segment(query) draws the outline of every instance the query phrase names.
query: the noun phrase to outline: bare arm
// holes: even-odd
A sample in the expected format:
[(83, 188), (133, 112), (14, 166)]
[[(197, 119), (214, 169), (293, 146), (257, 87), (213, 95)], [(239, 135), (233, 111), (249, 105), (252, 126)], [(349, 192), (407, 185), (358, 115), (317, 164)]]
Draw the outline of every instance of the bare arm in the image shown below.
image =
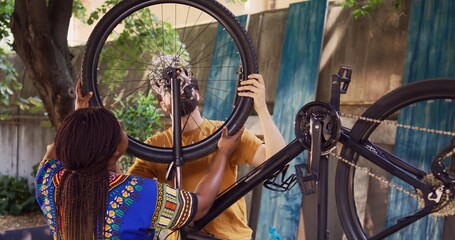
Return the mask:
[(238, 143), (241, 135), (244, 129), (243, 128), (236, 133), (232, 136), (227, 136), (227, 128), (223, 128), (222, 136), (218, 144), (218, 149), (214, 156), (213, 161), (206, 174), (201, 180), (196, 188), (194, 192), (198, 198), (198, 208), (193, 220), (197, 220), (206, 215), (213, 203), (216, 197), (224, 175), (225, 167), (229, 158), (234, 150), (235, 150)]
[(43, 158), (43, 160), (50, 159), (56, 159), (55, 148), (54, 144), (53, 143), (48, 145), (47, 144), (46, 151), (46, 152)]
[(271, 157), (283, 148), (285, 147), (286, 143), (280, 132), (274, 122), (267, 108), (265, 97), (265, 88), (264, 81), (262, 75), (258, 74), (252, 74), (248, 76), (249, 79), (241, 82), (241, 87), (238, 88), (239, 91), (238, 96), (252, 97), (254, 100), (254, 108), (258, 115), (263, 133), (265, 145), (261, 145), (257, 150), (253, 159), (252, 166), (256, 167), (263, 163), (263, 162)]
[[(93, 94), (93, 92), (89, 92), (86, 96), (82, 96), (81, 88), (82, 86), (82, 80), (81, 82), (80, 78), (76, 84), (76, 95), (75, 106), (75, 110), (82, 108), (86, 108), (89, 107), (89, 101), (91, 98)], [(55, 148), (54, 143), (48, 145), (47, 144), (45, 156), (44, 154), (43, 159), (56, 159)]]

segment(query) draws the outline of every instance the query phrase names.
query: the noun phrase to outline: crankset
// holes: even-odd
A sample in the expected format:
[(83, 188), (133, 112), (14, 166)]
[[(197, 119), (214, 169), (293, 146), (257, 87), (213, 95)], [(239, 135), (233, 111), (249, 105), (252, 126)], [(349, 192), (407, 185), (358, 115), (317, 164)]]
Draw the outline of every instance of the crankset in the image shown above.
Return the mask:
[(311, 150), (311, 143), (312, 139), (311, 134), (311, 121), (316, 119), (320, 122), (322, 127), (321, 146), (321, 155), (327, 155), (335, 147), (337, 142), (340, 135), (341, 123), (340, 118), (337, 111), (330, 105), (326, 103), (322, 102), (315, 101), (307, 104), (302, 107), (299, 111), (296, 117), (295, 122), (295, 132), (296, 136), (301, 142), (306, 149)]

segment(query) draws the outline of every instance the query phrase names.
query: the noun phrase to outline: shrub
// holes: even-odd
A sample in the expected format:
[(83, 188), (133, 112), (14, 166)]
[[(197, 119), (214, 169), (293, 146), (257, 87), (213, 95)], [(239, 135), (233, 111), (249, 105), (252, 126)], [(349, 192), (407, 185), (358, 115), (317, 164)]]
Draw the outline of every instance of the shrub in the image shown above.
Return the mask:
[[(155, 134), (162, 126), (160, 120), (162, 117), (162, 110), (155, 107), (158, 106), (158, 100), (154, 97), (152, 93), (144, 94), (141, 92), (137, 96), (131, 95), (121, 101), (117, 99), (119, 106), (118, 108), (114, 109), (113, 113), (119, 120), (122, 124), (125, 131), (139, 140), (144, 141), (149, 137)], [(119, 159), (122, 173), (126, 173), (128, 169), (134, 162), (134, 155), (126, 154)]]
[(39, 210), (39, 207), (35, 199), (34, 193), (34, 189), (30, 189), (26, 178), (17, 178), (10, 176), (0, 176), (0, 215), (19, 215)]

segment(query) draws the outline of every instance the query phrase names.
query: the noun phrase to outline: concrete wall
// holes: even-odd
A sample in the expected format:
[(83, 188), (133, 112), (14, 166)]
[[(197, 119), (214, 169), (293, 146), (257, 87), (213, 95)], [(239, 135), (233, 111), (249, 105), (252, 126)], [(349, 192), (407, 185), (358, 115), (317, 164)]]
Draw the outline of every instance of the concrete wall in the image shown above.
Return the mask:
[[(342, 95), (341, 102), (341, 113), (361, 114), (369, 105), (389, 91), (401, 85), (405, 55), (409, 16), (409, 1), (403, 1), (403, 7), (397, 10), (390, 2), (386, 1), (378, 11), (357, 20), (352, 17), (350, 10), (330, 4), (325, 30), (319, 77), (317, 100), (329, 101), (331, 75), (337, 72), (340, 66), (345, 64), (352, 67), (352, 80), (346, 95)], [(336, 160), (331, 158), (329, 177), (329, 212), (331, 216), (328, 222), (331, 239), (341, 239), (343, 233), (338, 217), (335, 202), (334, 188)], [(307, 201), (303, 207), (306, 218), (316, 217), (316, 210), (311, 206), (316, 206), (316, 197)], [(305, 226), (306, 230), (304, 236), (308, 239), (315, 239), (315, 232), (310, 230), (317, 227), (315, 223), (307, 221)], [(386, 134), (377, 144), (393, 144), (395, 139), (394, 134)], [(369, 189), (378, 189), (379, 182), (372, 180), (365, 187), (365, 192)], [(350, 127), (352, 119), (343, 119), (343, 126)], [(385, 133), (395, 132), (387, 128)]]

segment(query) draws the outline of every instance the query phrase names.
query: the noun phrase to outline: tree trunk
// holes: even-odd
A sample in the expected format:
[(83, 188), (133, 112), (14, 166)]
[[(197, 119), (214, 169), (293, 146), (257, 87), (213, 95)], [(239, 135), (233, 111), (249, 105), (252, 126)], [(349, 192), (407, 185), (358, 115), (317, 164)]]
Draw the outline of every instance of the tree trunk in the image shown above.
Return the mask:
[(67, 35), (72, 9), (73, 0), (15, 0), (15, 5), (11, 23), (11, 28), (14, 39), (13, 47), (21, 59), (24, 64), (26, 71), (30, 77), (38, 94), (41, 99), (48, 114), (49, 119), (54, 127), (58, 128), (63, 119), (73, 110), (75, 94), (71, 57), (67, 43)]

